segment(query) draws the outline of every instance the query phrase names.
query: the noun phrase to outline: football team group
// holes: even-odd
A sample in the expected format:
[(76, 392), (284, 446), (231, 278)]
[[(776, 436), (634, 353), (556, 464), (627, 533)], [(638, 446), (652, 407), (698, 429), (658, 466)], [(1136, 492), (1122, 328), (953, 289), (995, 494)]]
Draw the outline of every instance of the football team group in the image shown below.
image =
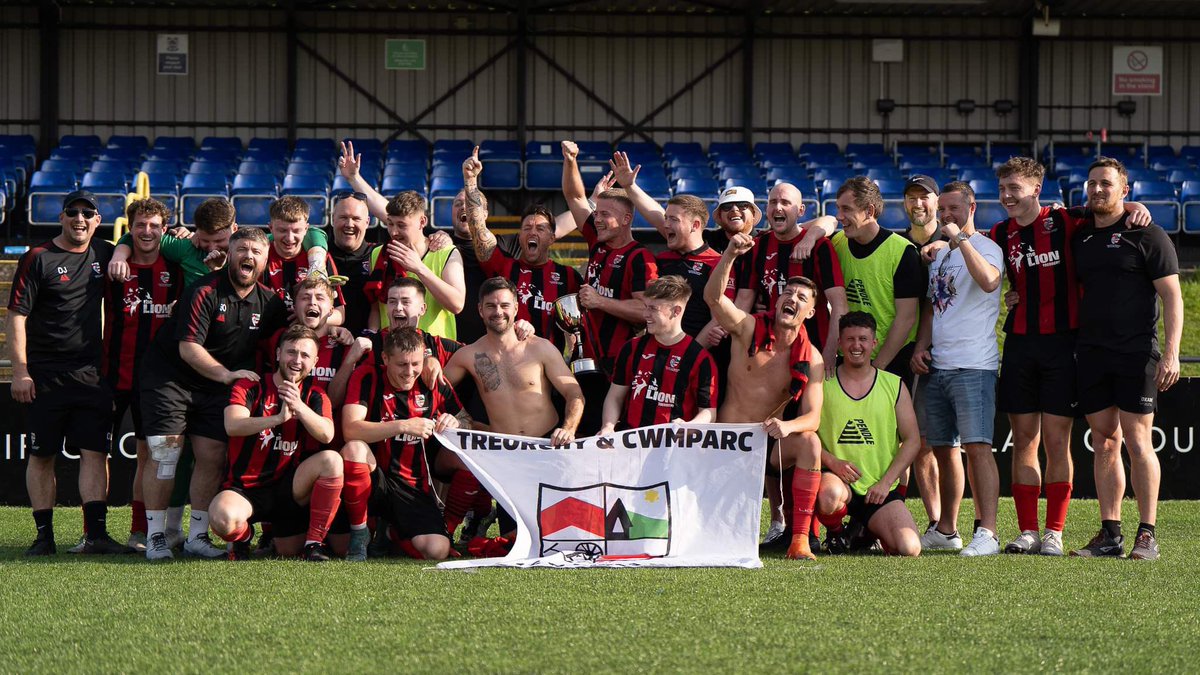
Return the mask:
[[(308, 225), (309, 205), (295, 196), (273, 202), (268, 230), (238, 226), (230, 202), (211, 198), (195, 209), (195, 230), (166, 228), (173, 214), (154, 198), (127, 206), (129, 231), (115, 245), (96, 235), (101, 220), (95, 195), (80, 190), (64, 198), (60, 234), (22, 255), (8, 305), (14, 399), (23, 405), (29, 433), (27, 483), (37, 533), (28, 555), (54, 555), (55, 458), (66, 448), (79, 452), (84, 534), (72, 553), (144, 553), (148, 559), (296, 556), (315, 561), (399, 554), (428, 559), (505, 555), (518, 527), (453, 452), (440, 447), (433, 433), (456, 426), (547, 439), (559, 447), (581, 437), (660, 423), (756, 423), (773, 439), (765, 474), (772, 522), (762, 546), (796, 559), (865, 549), (912, 557), (924, 550), (1061, 555), (1072, 487), (1071, 428), (1078, 416), (1090, 427), (1101, 516), (1099, 532), (1070, 552), (1085, 557), (1127, 555), (1121, 527), (1125, 447), (1140, 520), (1128, 557), (1153, 561), (1160, 469), (1150, 438), (1157, 396), (1177, 381), (1183, 313), (1175, 249), (1141, 204), (1127, 202), (1127, 173), (1118, 161), (1099, 157), (1088, 170), (1086, 209), (1039, 203), (1044, 167), (1030, 158), (1012, 158), (995, 172), (1007, 220), (977, 225), (975, 196), (969, 184), (911, 176), (902, 201), (911, 225), (903, 235), (879, 227), (885, 203), (875, 183), (861, 175), (836, 191), (837, 216), (806, 219), (800, 190), (785, 182), (772, 187), (763, 211), (748, 188), (726, 188), (712, 210), (700, 196), (676, 195), (664, 207), (637, 186), (638, 171), (621, 152), (589, 197), (580, 176), (575, 143), (563, 141), (563, 214), (535, 205), (523, 214), (516, 235), (490, 232), (478, 151), (463, 163), (464, 188), (454, 201), (452, 233), (434, 230), (421, 193), (382, 197), (359, 175), (360, 157), (344, 144), (338, 167), (355, 191), (334, 200), (330, 233)], [(127, 412), (138, 442), (131, 533), (125, 546), (107, 534), (108, 455)], [(1011, 421), (1016, 535), (1002, 547), (997, 517), (1001, 481), (992, 448), (996, 410)], [(577, 229), (590, 249), (584, 273), (551, 259), (555, 242)], [(656, 255), (631, 234), (635, 212), (655, 226), (667, 245)], [(966, 546), (958, 530), (959, 508), (969, 481), (977, 518)], [(904, 501), (915, 483), (929, 521), (920, 530)], [(387, 226), (386, 244), (367, 241), (372, 216)], [(1002, 303), (1008, 307), (1002, 356), (995, 331)]]

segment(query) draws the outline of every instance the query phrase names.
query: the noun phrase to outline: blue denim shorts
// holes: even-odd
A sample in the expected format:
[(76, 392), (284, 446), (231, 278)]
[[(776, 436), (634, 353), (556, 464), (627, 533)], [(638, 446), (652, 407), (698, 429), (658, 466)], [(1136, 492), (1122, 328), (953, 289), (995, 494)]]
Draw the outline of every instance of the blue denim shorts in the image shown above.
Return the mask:
[(927, 428), (923, 430), (931, 447), (947, 447), (973, 443), (986, 443), (990, 445), (993, 441), (996, 398), (997, 370), (962, 369), (940, 370), (930, 369), (929, 383), (924, 392), (925, 421)]

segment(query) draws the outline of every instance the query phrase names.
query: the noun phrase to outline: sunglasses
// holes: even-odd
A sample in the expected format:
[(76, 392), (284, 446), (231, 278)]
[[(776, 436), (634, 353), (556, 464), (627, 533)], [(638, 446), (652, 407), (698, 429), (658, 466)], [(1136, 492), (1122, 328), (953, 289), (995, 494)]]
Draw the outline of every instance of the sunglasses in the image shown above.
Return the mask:
[(339, 203), (347, 199), (354, 199), (366, 203), (367, 201), (367, 195), (362, 192), (352, 192), (341, 196), (337, 199), (335, 203)]
[(98, 211), (90, 208), (78, 208), (72, 207), (64, 209), (63, 213), (69, 218), (74, 218), (78, 216), (82, 213), (84, 218), (89, 220), (96, 217), (98, 215)]
[(721, 204), (719, 208), (721, 212), (729, 212), (735, 209), (746, 210), (751, 208), (751, 204), (743, 202), (731, 202), (729, 203)]

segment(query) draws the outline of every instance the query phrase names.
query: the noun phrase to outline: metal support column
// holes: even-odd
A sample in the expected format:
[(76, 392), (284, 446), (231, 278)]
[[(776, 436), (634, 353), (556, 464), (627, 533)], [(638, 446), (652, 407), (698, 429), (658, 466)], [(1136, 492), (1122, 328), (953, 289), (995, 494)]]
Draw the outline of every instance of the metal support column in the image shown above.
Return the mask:
[(40, 158), (45, 158), (57, 144), (59, 135), (60, 103), (59, 93), (60, 81), (60, 65), (59, 61), (61, 10), (55, 0), (43, 0), (39, 8), (40, 68), (39, 116), (40, 122), (38, 151)]
[(518, 145), (523, 151), (527, 142), (527, 107), (528, 85), (527, 58), (528, 24), (527, 0), (519, 0), (517, 13), (517, 42), (515, 56), (516, 84), (516, 138)]
[(742, 129), (743, 142), (750, 150), (753, 145), (753, 128), (754, 84), (754, 36), (755, 20), (759, 10), (757, 2), (750, 2), (747, 6), (744, 22), (744, 31), (742, 41), (743, 67), (742, 86)]
[(1039, 132), (1039, 69), (1041, 40), (1033, 36), (1032, 30), (1033, 22), (1036, 18), (1025, 19), (1020, 40), (1018, 67), (1019, 115), (1019, 139), (1033, 141), (1036, 149)]
[(294, 145), (297, 138), (298, 106), (298, 42), (296, 14), (293, 2), (288, 2), (286, 9), (286, 98), (287, 134), (289, 145)]

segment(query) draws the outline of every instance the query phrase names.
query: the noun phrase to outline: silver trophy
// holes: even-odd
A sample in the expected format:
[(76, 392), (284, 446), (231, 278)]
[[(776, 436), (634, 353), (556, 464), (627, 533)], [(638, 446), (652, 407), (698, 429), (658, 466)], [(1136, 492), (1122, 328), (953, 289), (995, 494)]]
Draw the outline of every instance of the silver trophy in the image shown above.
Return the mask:
[(555, 302), (556, 315), (559, 326), (566, 332), (573, 334), (575, 338), (575, 343), (570, 360), (572, 372), (577, 375), (598, 372), (594, 359), (584, 357), (583, 340), (583, 313), (580, 307), (577, 294), (569, 294), (558, 298)]

